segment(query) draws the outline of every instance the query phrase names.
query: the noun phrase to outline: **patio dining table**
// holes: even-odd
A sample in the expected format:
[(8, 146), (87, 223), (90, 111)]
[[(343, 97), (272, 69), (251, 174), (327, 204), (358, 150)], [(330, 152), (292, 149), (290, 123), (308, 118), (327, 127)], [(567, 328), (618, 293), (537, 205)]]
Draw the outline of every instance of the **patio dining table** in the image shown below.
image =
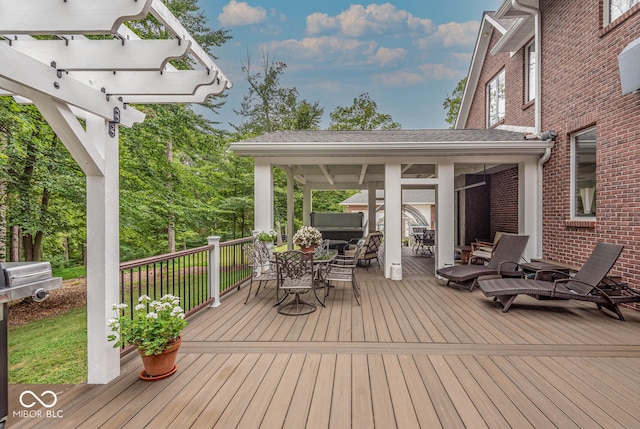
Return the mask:
[[(320, 299), (315, 289), (325, 288), (325, 290), (328, 286), (322, 277), (323, 267), (335, 260), (338, 255), (338, 250), (332, 249), (322, 252), (320, 250), (316, 249), (313, 260), (313, 269), (314, 283), (315, 285), (313, 289), (316, 300), (324, 307), (325, 307), (324, 301)], [(275, 266), (277, 271), (277, 260), (274, 254), (270, 260)], [(278, 301), (276, 305), (286, 298), (286, 297)]]

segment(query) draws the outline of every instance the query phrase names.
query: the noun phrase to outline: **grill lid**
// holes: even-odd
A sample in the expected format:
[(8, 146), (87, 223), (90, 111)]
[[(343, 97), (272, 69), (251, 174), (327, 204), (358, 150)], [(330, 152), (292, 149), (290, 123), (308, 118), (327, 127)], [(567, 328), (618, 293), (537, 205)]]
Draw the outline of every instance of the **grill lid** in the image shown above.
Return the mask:
[(37, 301), (41, 301), (46, 298), (50, 290), (57, 289), (62, 286), (62, 279), (58, 277), (52, 277), (52, 270), (49, 262), (9, 262), (5, 263), (0, 263), (1, 274), (0, 289), (0, 304), (19, 299), (30, 297)]

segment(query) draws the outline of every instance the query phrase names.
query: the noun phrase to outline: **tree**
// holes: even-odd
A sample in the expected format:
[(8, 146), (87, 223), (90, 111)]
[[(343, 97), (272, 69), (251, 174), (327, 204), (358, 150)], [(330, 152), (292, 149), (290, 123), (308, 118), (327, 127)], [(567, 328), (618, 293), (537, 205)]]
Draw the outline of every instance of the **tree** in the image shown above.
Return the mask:
[(448, 94), (443, 103), (444, 108), (447, 112), (447, 116), (445, 120), (450, 124), (450, 128), (453, 128), (457, 119), (460, 107), (466, 84), (467, 79), (466, 77), (459, 81), (450, 98)]
[(263, 55), (262, 72), (252, 73), (250, 57), (247, 59), (247, 63), (242, 69), (246, 74), (246, 79), (249, 85), (249, 92), (242, 98), (240, 110), (233, 111), (242, 117), (241, 125), (233, 125), (236, 131), (243, 135), (258, 135), (278, 130), (295, 130), (318, 129), (323, 113), (323, 109), (319, 107), (318, 102), (311, 103), (306, 100), (299, 100), (299, 94), (296, 88), (285, 88), (280, 85), (280, 78), (287, 66), (285, 62), (271, 62), (267, 55)]
[(393, 120), (391, 115), (379, 113), (377, 111), (377, 104), (370, 97), (368, 93), (364, 93), (353, 100), (353, 105), (348, 107), (337, 107), (330, 115), (331, 122), (328, 130), (391, 130), (400, 129), (401, 125)]

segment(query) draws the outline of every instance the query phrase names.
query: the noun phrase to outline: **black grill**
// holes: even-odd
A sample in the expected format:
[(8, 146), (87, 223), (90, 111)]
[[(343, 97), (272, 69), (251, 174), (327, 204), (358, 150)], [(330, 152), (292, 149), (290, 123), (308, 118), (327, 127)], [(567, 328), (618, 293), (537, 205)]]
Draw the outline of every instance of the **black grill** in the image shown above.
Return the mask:
[(0, 263), (0, 391), (0, 429), (4, 428), (8, 413), (8, 318), (7, 302), (30, 297), (35, 301), (40, 302), (47, 298), (50, 290), (60, 288), (62, 284), (62, 279), (52, 277), (52, 270), (49, 262), (11, 262), (7, 263)]

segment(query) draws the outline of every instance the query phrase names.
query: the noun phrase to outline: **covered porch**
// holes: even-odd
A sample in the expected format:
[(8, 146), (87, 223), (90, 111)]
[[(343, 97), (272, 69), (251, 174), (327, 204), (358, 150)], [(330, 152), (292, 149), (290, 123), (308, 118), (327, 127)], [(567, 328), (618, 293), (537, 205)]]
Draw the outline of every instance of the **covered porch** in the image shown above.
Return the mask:
[[(150, 383), (137, 378), (142, 364), (134, 354), (122, 359), (120, 376), (106, 385), (36, 386), (57, 392), (58, 401), (52, 411), (60, 411), (59, 418), (11, 418), (9, 427), (111, 427), (135, 428), (194, 427), (384, 427), (637, 427), (640, 423), (640, 338), (637, 333), (640, 322), (638, 313), (625, 309), (626, 323), (584, 303), (561, 301), (539, 301), (524, 296), (506, 315), (478, 290), (471, 292), (446, 285), (433, 277), (434, 257), (413, 254), (406, 246), (402, 252), (403, 281), (391, 281), (375, 266), (357, 272), (362, 292), (362, 306), (357, 306), (349, 289), (340, 287), (328, 297), (327, 307), (305, 316), (291, 317), (279, 315), (273, 306), (275, 295), (271, 285), (244, 304), (247, 289), (225, 296), (220, 307), (204, 309), (190, 320), (179, 355), (178, 372), (168, 379)], [(10, 400), (13, 407), (26, 386), (11, 386)]]
[[(435, 189), (436, 218), (435, 222), (436, 236), (435, 264), (437, 268), (453, 264), (455, 244), (465, 244), (465, 238), (457, 229), (456, 209), (460, 194), (484, 183), (481, 177), (477, 183), (465, 182), (465, 175), (481, 175), (492, 169), (499, 170), (507, 166), (515, 171), (514, 189), (517, 201), (514, 213), (517, 232), (530, 237), (524, 257), (541, 257), (541, 189), (542, 165), (548, 158), (554, 142), (520, 131), (509, 131), (496, 129), (458, 130), (434, 129), (430, 130), (356, 131), (279, 131), (231, 144), (231, 149), (239, 155), (254, 157), (254, 172), (255, 230), (270, 230), (274, 225), (273, 168), (278, 167), (287, 173), (287, 231), (294, 231), (294, 182), (303, 187), (303, 224), (309, 224), (309, 214), (313, 209), (313, 191), (330, 189), (367, 190), (369, 195), (368, 212), (374, 213), (376, 205), (376, 190), (384, 189), (384, 238), (385, 263), (383, 270), (385, 278), (391, 278), (391, 265), (401, 260), (402, 238), (402, 189)], [(369, 222), (369, 231), (375, 228), (374, 222)]]

